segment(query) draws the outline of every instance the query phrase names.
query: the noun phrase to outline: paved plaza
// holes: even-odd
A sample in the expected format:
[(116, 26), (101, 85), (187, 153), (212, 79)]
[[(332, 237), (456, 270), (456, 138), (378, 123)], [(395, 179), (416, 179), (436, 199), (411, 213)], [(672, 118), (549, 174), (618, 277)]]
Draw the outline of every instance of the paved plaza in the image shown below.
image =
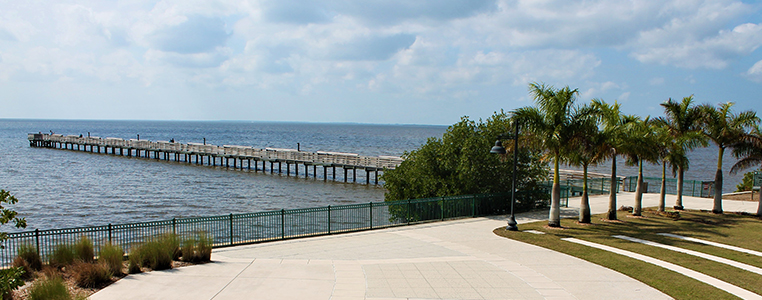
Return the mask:
[[(381, 300), (386, 299), (670, 299), (667, 295), (627, 276), (591, 263), (560, 253), (497, 236), (491, 230), (506, 225), (505, 216), (448, 221), (345, 234), (282, 241), (219, 249), (213, 252), (212, 263), (128, 276), (93, 295), (91, 299), (328, 299), (336, 300), (353, 299)], [(725, 211), (756, 212), (757, 203), (724, 200)], [(689, 209), (712, 209), (712, 199), (684, 197), (684, 206)], [(518, 224), (547, 219), (547, 211), (517, 214)], [(591, 197), (592, 213), (606, 212), (608, 205), (608, 195)], [(580, 198), (571, 198), (568, 208), (562, 209), (562, 217), (576, 216)], [(632, 205), (633, 193), (619, 193), (619, 205)], [(657, 206), (658, 194), (645, 194), (644, 207)], [(674, 196), (668, 196), (668, 206), (674, 201)]]

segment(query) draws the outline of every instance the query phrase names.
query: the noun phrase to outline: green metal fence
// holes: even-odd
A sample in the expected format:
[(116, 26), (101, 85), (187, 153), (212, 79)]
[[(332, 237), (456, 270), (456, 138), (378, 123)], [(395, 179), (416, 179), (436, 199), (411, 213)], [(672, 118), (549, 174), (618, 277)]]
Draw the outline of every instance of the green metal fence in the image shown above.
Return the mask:
[[(199, 232), (207, 232), (213, 239), (214, 247), (221, 247), (269, 241), (365, 230), (460, 218), (464, 218), (508, 213), (510, 208), (509, 194), (482, 194), (459, 196), (382, 202), (260, 212), (253, 213), (177, 219), (149, 222), (47, 230), (39, 230), (9, 233), (0, 250), (0, 263), (4, 266), (9, 266), (16, 255), (18, 247), (25, 244), (35, 246), (44, 261), (47, 261), (51, 253), (60, 245), (71, 245), (84, 235), (94, 242), (96, 254), (101, 246), (108, 242), (122, 247), (128, 253), (139, 244), (166, 233), (176, 233), (181, 239), (192, 236)], [(517, 193), (517, 211), (522, 211), (538, 207), (547, 206), (548, 190), (544, 189), (536, 191), (525, 191)]]
[[(697, 197), (709, 197), (713, 196), (714, 182), (712, 181), (683, 180), (683, 195)], [(661, 178), (655, 177), (644, 177), (645, 189), (644, 193), (660, 193), (661, 182)], [(624, 183), (624, 187), (626, 191), (634, 192), (637, 185), (637, 176), (630, 176), (625, 178)], [(665, 182), (666, 184), (665, 190), (667, 194), (677, 194), (677, 179), (671, 178), (667, 178)]]

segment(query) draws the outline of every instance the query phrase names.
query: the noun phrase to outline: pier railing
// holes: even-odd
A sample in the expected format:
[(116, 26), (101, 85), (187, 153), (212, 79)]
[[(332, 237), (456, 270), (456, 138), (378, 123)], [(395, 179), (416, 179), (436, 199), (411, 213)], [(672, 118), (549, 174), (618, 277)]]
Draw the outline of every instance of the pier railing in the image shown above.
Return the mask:
[[(20, 245), (30, 245), (36, 248), (43, 261), (47, 261), (55, 249), (61, 245), (71, 245), (84, 235), (94, 242), (96, 254), (102, 245), (109, 243), (120, 246), (128, 253), (140, 244), (163, 234), (172, 233), (178, 235), (181, 239), (193, 236), (199, 232), (204, 232), (210, 235), (216, 248), (270, 241), (367, 230), (428, 222), (509, 213), (509, 194), (481, 194), (473, 195), (381, 202), (259, 212), (253, 213), (187, 218), (125, 224), (111, 224), (100, 226), (30, 231), (9, 233), (0, 250), (0, 264), (7, 266), (11, 264)], [(533, 191), (524, 191), (517, 194), (517, 211), (546, 206), (549, 193), (547, 189)]]
[(295, 149), (270, 148), (260, 149), (248, 146), (230, 145), (219, 146), (194, 143), (181, 143), (166, 141), (154, 141), (114, 138), (110, 137), (104, 138), (99, 137), (53, 134), (30, 134), (27, 135), (31, 145), (37, 147), (65, 147), (71, 145), (75, 145), (87, 147), (112, 148), (127, 150), (142, 150), (167, 152), (196, 155), (225, 156), (266, 160), (276, 160), (306, 162), (314, 164), (330, 164), (354, 166), (379, 169), (394, 169), (404, 160), (400, 157), (392, 156), (381, 156), (375, 157), (363, 156), (353, 153), (331, 152), (322, 151), (312, 152), (299, 151)]

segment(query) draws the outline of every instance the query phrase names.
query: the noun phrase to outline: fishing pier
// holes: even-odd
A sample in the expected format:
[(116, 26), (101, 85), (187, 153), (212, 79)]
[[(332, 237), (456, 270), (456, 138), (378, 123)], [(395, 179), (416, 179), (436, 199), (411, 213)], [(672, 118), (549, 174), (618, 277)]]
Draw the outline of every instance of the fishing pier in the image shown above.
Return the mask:
[(31, 147), (38, 147), (79, 151), (178, 162), (201, 165), (231, 167), (235, 169), (259, 171), (282, 174), (284, 165), (286, 176), (301, 176), (318, 178), (318, 167), (322, 168), (322, 178), (325, 182), (329, 177), (329, 169), (333, 181), (337, 180), (337, 168), (343, 169), (343, 181), (348, 182), (348, 172), (351, 172), (352, 182), (357, 182), (357, 170), (365, 171), (365, 183), (370, 184), (372, 174), (374, 184), (378, 184), (378, 174), (386, 169), (394, 169), (404, 160), (400, 157), (392, 156), (379, 156), (375, 157), (363, 156), (354, 153), (328, 152), (323, 151), (307, 152), (295, 149), (273, 148), (260, 149), (248, 146), (228, 145), (220, 146), (197, 143), (179, 143), (172, 141), (153, 141), (134, 139), (87, 137), (71, 135), (34, 133), (27, 136)]

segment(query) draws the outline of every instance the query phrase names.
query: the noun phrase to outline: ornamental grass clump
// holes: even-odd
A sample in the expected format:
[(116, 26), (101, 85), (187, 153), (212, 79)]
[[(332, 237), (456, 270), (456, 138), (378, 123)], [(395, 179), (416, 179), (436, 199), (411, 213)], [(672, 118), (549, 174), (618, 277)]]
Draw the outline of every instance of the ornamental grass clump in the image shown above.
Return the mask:
[(137, 254), (140, 258), (140, 267), (147, 267), (153, 270), (163, 270), (172, 268), (172, 260), (180, 257), (180, 245), (179, 240), (175, 234), (165, 234), (142, 245), (136, 250)]
[(41, 258), (35, 247), (29, 244), (23, 244), (18, 247), (17, 253), (17, 257), (23, 260), (30, 269), (36, 271), (40, 271), (42, 268), (42, 263)]
[(206, 262), (210, 261), (211, 254), (212, 248), (212, 244), (208, 234), (204, 232), (200, 232), (194, 237), (190, 237), (186, 239), (183, 243), (182, 251), (182, 261), (189, 262)]
[(76, 259), (85, 262), (92, 262), (94, 259), (94, 248), (93, 243), (87, 236), (82, 236), (73, 247)]
[(97, 288), (111, 281), (112, 273), (108, 264), (104, 262), (96, 262), (98, 263), (78, 261), (69, 267), (72, 276), (78, 286), (86, 288)]
[(141, 273), (142, 272), (141, 268), (141, 264), (142, 258), (141, 260), (139, 249), (136, 249), (130, 253), (128, 259), (128, 273), (131, 274)]
[[(67, 287), (62, 278), (58, 276), (47, 278), (37, 281), (29, 288), (28, 299), (31, 300), (69, 300), (73, 299), (72, 295), (69, 292)], [(76, 298), (80, 300), (80, 297)]]
[(100, 248), (99, 256), (98, 261), (106, 264), (111, 272), (115, 276), (119, 276), (123, 275), (123, 270), (124, 251), (120, 246), (107, 243)]
[(49, 264), (54, 267), (58, 268), (62, 268), (72, 264), (76, 258), (73, 248), (69, 245), (63, 244), (59, 244), (54, 250), (49, 260)]

